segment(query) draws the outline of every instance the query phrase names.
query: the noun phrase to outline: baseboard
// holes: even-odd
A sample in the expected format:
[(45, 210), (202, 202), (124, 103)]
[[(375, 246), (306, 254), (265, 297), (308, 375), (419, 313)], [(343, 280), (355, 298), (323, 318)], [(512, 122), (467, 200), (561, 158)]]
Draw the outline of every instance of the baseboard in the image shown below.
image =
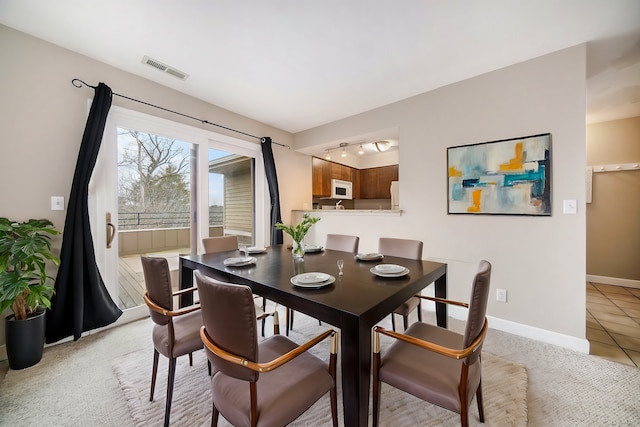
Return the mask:
[[(125, 310), (124, 309), (123, 313), (117, 321), (104, 327), (82, 333), (82, 337), (90, 335), (128, 323), (149, 316), (149, 312), (146, 305), (143, 305)], [(70, 336), (53, 343), (45, 344), (45, 348), (72, 341), (74, 337)], [(6, 345), (0, 345), (0, 361), (7, 360)]]
[(633, 288), (640, 289), (640, 280), (625, 279), (602, 276), (591, 275), (587, 275), (586, 278), (587, 281), (595, 283), (612, 285)]
[[(587, 339), (582, 339), (567, 335), (543, 329), (506, 320), (491, 316), (487, 316), (489, 323), (489, 328), (498, 330), (527, 338), (542, 342), (559, 346), (583, 353), (589, 354), (590, 345)], [(459, 320), (466, 320), (468, 311), (464, 308), (451, 306), (449, 308), (448, 315)]]

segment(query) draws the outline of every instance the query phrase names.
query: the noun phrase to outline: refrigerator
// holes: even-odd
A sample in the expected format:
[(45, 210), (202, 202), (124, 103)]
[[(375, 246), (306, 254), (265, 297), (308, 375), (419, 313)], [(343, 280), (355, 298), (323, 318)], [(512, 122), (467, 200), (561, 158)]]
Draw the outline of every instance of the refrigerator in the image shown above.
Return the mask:
[(391, 199), (391, 209), (394, 210), (399, 210), (399, 181), (393, 181), (392, 180), (390, 189)]

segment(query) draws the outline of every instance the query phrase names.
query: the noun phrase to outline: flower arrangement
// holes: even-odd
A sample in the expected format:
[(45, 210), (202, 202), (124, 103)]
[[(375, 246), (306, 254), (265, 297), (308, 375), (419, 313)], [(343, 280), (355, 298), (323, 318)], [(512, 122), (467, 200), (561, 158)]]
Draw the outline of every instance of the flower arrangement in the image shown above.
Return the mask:
[(317, 217), (312, 217), (306, 212), (303, 216), (302, 221), (296, 226), (285, 225), (279, 222), (275, 224), (276, 229), (281, 230), (293, 238), (293, 255), (297, 257), (302, 257), (304, 254), (304, 249), (302, 243), (304, 238), (311, 227), (314, 224), (321, 219)]

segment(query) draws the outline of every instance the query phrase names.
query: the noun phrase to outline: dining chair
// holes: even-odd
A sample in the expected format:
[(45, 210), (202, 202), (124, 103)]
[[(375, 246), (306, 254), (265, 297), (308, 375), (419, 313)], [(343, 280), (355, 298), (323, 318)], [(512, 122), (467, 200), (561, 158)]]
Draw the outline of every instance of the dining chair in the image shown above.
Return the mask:
[[(204, 254), (224, 252), (239, 249), (238, 239), (236, 235), (228, 235), (226, 236), (221, 236), (207, 237), (202, 239), (202, 242), (204, 250)], [(265, 320), (266, 316), (261, 316), (266, 313), (266, 299), (254, 294), (254, 298), (262, 298), (262, 308), (257, 317), (262, 317), (262, 337), (265, 333)]]
[(337, 234), (328, 234), (326, 238), (325, 249), (341, 251), (353, 253), (357, 253), (359, 245), (359, 238), (360, 237), (356, 236)]
[(142, 256), (141, 260), (146, 288), (143, 298), (149, 309), (151, 319), (154, 323), (152, 334), (154, 350), (150, 396), (149, 400), (153, 401), (159, 358), (159, 353), (168, 358), (169, 363), (164, 423), (164, 427), (169, 425), (170, 414), (177, 357), (188, 354), (191, 367), (193, 363), (192, 353), (204, 347), (199, 334), (200, 328), (203, 324), (200, 308), (198, 304), (176, 309), (174, 309), (174, 297), (182, 294), (194, 292), (197, 288), (193, 287), (175, 292), (172, 291), (169, 265), (166, 259), (161, 257), (148, 257)]
[[(422, 260), (423, 243), (422, 241), (406, 239), (388, 238), (383, 237), (379, 239), (378, 252), (384, 255), (418, 260)], [(394, 313), (403, 316), (404, 326), (405, 331), (408, 326), (408, 319), (411, 312), (417, 308), (418, 321), (422, 321), (422, 309), (421, 300), (418, 295), (410, 298), (392, 312), (391, 316), (392, 322), (392, 329), (396, 331)]]
[[(467, 318), (464, 334), (460, 334), (441, 327), (420, 322), (413, 323), (404, 334), (387, 330), (378, 326), (374, 327), (373, 348), (373, 427), (378, 425), (380, 412), (381, 382), (411, 394), (423, 400), (460, 414), (461, 426), (468, 426), (469, 407), (475, 394), (477, 403), (480, 423), (484, 421), (481, 379), (481, 351), (488, 327), (486, 312), (490, 285), (491, 265), (488, 261), (482, 260), (473, 281), (470, 302), (466, 303), (434, 297), (421, 296), (422, 299), (465, 307), (467, 308)], [(382, 357), (380, 353), (380, 334), (391, 337), (395, 340)]]
[[(336, 331), (330, 329), (301, 345), (276, 333), (258, 343), (252, 291), (248, 286), (220, 282), (195, 271), (195, 278), (201, 301), (204, 325), (199, 332), (208, 357), (214, 367), (211, 384), (213, 402), (211, 426), (216, 426), (220, 414), (234, 426), (284, 426), (294, 421), (329, 391), (333, 427), (337, 425), (336, 369), (338, 344)], [(307, 351), (329, 337), (332, 337), (328, 364)]]
[[(359, 241), (359, 237), (355, 236), (338, 234), (328, 234), (326, 238), (325, 249), (354, 253), (358, 253)], [(285, 316), (286, 326), (286, 330), (285, 334), (289, 336), (289, 329), (293, 330), (294, 312), (292, 309), (288, 309)], [(321, 321), (318, 322), (321, 326)]]

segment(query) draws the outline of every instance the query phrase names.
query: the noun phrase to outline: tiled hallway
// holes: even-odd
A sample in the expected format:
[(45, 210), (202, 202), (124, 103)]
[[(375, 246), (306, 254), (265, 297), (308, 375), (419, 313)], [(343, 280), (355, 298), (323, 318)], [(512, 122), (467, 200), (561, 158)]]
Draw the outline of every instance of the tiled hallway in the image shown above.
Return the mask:
[(587, 328), (586, 336), (590, 343), (590, 354), (598, 356), (629, 365), (640, 366), (640, 289), (631, 288), (587, 282), (586, 312)]

